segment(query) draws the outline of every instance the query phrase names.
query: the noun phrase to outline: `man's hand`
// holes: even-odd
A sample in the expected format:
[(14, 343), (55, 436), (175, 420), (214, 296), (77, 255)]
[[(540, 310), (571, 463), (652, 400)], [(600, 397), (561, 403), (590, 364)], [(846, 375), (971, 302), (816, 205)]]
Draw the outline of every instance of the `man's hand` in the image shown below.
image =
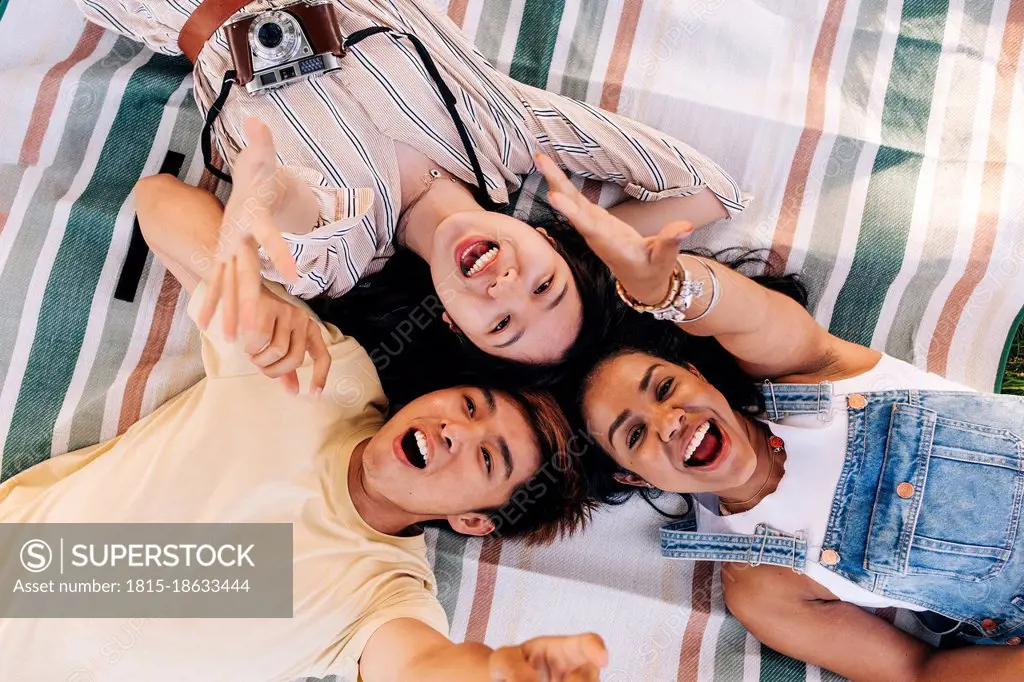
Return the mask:
[(491, 682), (598, 682), (600, 670), (607, 665), (607, 652), (603, 641), (598, 635), (591, 633), (581, 635), (540, 637), (516, 646), (497, 649), (491, 654), (489, 663)]
[[(313, 376), (309, 390), (311, 395), (316, 396), (324, 390), (331, 364), (331, 358), (318, 323), (306, 309), (278, 297), (261, 284), (256, 309), (256, 321), (251, 332), (245, 336), (245, 350), (262, 373), (271, 378), (280, 379), (290, 393), (295, 394), (299, 393), (299, 383), (296, 370), (303, 365), (307, 352), (313, 360)], [(217, 306), (216, 299), (208, 295), (199, 316), (201, 326), (205, 327), (213, 315)]]

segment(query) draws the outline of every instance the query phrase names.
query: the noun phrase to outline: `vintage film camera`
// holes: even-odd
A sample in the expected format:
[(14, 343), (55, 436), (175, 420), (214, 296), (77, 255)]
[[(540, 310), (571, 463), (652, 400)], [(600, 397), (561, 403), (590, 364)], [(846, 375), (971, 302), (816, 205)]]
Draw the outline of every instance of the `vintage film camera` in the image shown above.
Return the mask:
[(248, 92), (254, 94), (339, 68), (341, 59), (344, 55), (344, 37), (341, 32), (336, 7), (331, 2), (318, 1), (296, 3), (244, 16), (224, 27), (237, 74), (238, 83), (245, 86)]

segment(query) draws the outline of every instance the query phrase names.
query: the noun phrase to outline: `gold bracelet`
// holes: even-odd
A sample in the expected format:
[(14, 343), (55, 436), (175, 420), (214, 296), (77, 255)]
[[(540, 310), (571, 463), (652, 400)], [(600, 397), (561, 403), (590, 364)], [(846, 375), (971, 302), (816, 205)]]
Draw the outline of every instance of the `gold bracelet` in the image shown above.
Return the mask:
[(662, 310), (672, 305), (681, 290), (682, 284), (685, 278), (683, 269), (681, 264), (677, 262), (672, 274), (668, 293), (662, 301), (653, 305), (645, 304), (632, 297), (625, 289), (620, 280), (616, 280), (616, 291), (619, 296), (625, 303), (638, 312), (647, 313)]

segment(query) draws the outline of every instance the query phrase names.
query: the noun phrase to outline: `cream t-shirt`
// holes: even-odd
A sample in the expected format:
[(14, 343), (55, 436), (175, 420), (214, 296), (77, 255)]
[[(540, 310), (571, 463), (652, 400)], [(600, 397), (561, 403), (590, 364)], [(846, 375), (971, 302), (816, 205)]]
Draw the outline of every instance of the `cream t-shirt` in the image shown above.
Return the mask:
[[(374, 368), (364, 349), (329, 325), (323, 329), (333, 361), (326, 389), (320, 398), (290, 396), (278, 383), (258, 373), (242, 350), (222, 339), (217, 318), (203, 337), (203, 357), (208, 376), (112, 441), (48, 460), (0, 484), (0, 522), (284, 522), (294, 524), (294, 614), (292, 619), (158, 619), (131, 623), (126, 619), (0, 619), (0, 677), (6, 682), (65, 682), (73, 674), (73, 682), (264, 681), (336, 675), (339, 681), (356, 682), (360, 652), (377, 627), (394, 618), (414, 618), (447, 635), (447, 619), (439, 603), (422, 536), (398, 538), (376, 532), (357, 515), (347, 488), (347, 467), (354, 447), (380, 429), (384, 397)], [(308, 365), (299, 371), (304, 396), (312, 373)], [(201, 294), (192, 297), (188, 312), (195, 318)]]

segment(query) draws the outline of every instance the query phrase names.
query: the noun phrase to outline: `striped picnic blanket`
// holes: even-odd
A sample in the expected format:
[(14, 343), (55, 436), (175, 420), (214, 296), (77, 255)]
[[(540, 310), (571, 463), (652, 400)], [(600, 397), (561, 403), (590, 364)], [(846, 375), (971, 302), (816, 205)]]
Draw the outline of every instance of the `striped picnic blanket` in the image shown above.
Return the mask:
[[(703, 231), (706, 246), (772, 246), (806, 277), (816, 318), (835, 332), (986, 391), (996, 384), (1009, 331), (1024, 302), (1024, 72), (1021, 68), (1024, 0), (562, 0), (440, 0), (488, 58), (515, 77), (637, 118), (689, 142), (728, 169), (756, 199), (740, 220)], [(188, 65), (83, 23), (70, 0), (0, 0), (0, 363), (0, 480), (44, 458), (111, 438), (200, 377), (197, 334), (186, 318), (180, 288), (160, 264), (148, 261), (137, 290), (117, 299), (114, 292), (132, 239), (134, 181), (158, 171), (170, 150), (185, 155), (180, 177), (214, 189), (198, 155), (199, 114), (192, 99)], [(589, 533), (551, 548), (527, 548), (495, 538), (479, 541), (430, 531), (430, 546), (454, 636), (498, 644), (539, 634), (593, 629), (605, 636), (613, 652), (605, 681), (836, 679), (760, 646), (724, 611), (717, 568), (661, 560), (656, 551), (659, 516), (638, 504), (600, 513)], [(592, 185), (588, 190), (610, 202), (616, 192)], [(885, 614), (909, 628), (906, 614)]]

